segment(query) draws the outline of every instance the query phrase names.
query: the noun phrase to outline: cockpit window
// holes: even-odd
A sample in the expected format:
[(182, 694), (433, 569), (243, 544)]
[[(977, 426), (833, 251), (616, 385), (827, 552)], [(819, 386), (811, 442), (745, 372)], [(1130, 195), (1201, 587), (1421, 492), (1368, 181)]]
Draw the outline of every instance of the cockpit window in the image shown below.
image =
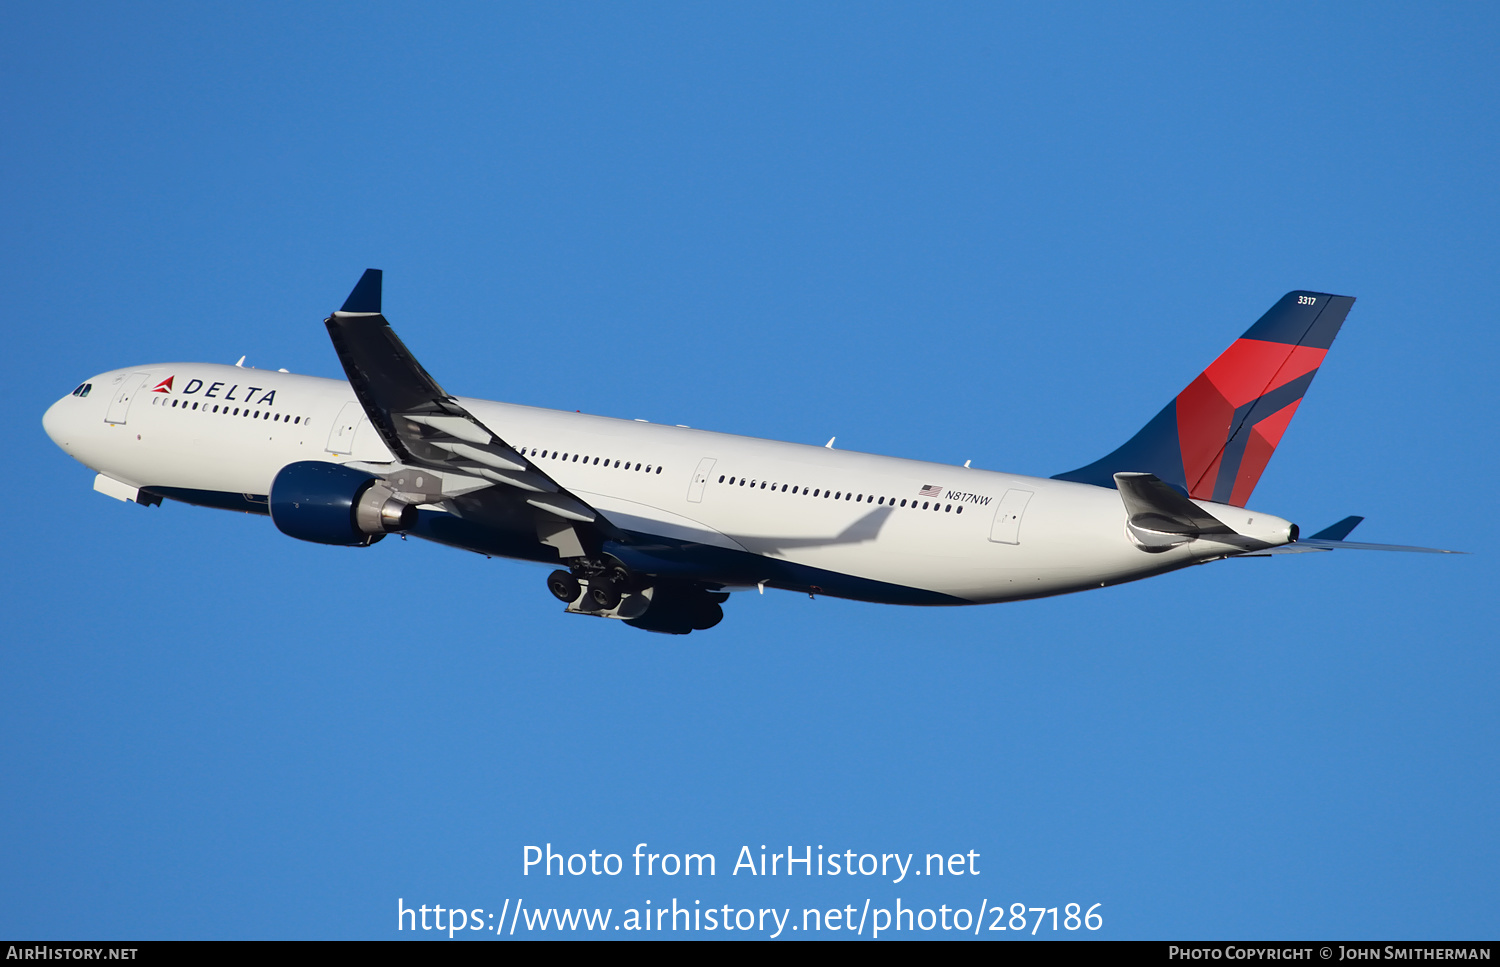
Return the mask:
[(92, 383), (85, 383), (76, 388), (71, 395), (78, 397), (87, 397), (92, 388)]

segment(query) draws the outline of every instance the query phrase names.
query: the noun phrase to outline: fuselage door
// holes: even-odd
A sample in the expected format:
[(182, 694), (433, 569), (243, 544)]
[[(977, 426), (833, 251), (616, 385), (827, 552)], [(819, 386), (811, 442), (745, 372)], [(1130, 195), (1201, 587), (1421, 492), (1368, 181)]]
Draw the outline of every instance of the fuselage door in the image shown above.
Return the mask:
[(715, 458), (704, 457), (700, 462), (695, 472), (690, 485), (687, 497), (687, 501), (697, 503), (702, 501), (704, 490), (713, 468), (716, 462)]
[(130, 404), (149, 377), (147, 373), (133, 373), (124, 380), (118, 393), (109, 406), (106, 417), (106, 422), (125, 425)]
[(1019, 544), (1019, 531), (1026, 507), (1033, 494), (1031, 491), (1012, 489), (1005, 492), (997, 508), (989, 540), (994, 543)]
[(330, 453), (347, 455), (352, 454), (355, 433), (360, 423), (365, 417), (365, 411), (359, 402), (347, 402), (341, 410), (331, 429), (325, 449)]

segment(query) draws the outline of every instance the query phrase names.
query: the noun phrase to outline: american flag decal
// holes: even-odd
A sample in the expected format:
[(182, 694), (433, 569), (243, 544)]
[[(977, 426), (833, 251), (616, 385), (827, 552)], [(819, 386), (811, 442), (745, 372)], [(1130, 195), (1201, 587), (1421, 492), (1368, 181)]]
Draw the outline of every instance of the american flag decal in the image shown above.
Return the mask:
[(919, 492), (919, 496), (928, 497), (936, 497), (940, 495), (942, 491), (941, 485), (924, 485)]

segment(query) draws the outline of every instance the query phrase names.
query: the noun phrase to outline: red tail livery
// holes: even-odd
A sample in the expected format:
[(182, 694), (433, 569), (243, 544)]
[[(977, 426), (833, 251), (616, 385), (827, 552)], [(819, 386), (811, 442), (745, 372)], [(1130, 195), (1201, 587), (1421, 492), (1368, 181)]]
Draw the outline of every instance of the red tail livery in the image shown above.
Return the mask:
[(1149, 472), (1196, 499), (1244, 507), (1354, 301), (1352, 297), (1294, 290), (1279, 301), (1127, 443), (1100, 460), (1055, 478), (1112, 487), (1114, 473)]

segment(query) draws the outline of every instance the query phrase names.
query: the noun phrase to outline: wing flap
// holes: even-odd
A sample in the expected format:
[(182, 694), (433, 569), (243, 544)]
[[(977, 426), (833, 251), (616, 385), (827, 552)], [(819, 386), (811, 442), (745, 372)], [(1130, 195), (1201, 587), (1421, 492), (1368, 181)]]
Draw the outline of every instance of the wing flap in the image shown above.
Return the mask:
[(433, 428), (447, 435), (469, 443), (484, 445), (491, 443), (494, 437), (487, 429), (468, 418), (457, 416), (430, 414), (404, 413), (403, 417), (411, 422)]
[(584, 523), (594, 523), (598, 518), (597, 512), (582, 502), (568, 495), (559, 493), (531, 495), (525, 499), (529, 505), (572, 521)]
[(526, 471), (526, 464), (523, 460), (511, 458), (503, 453), (461, 442), (457, 443), (436, 439), (430, 439), (426, 441), (461, 458), (465, 458), (494, 469), (508, 471)]
[(474, 473), (492, 482), (516, 488), (530, 493), (547, 494), (560, 492), (558, 485), (544, 476), (524, 471), (516, 472), (487, 468), (476, 468)]

